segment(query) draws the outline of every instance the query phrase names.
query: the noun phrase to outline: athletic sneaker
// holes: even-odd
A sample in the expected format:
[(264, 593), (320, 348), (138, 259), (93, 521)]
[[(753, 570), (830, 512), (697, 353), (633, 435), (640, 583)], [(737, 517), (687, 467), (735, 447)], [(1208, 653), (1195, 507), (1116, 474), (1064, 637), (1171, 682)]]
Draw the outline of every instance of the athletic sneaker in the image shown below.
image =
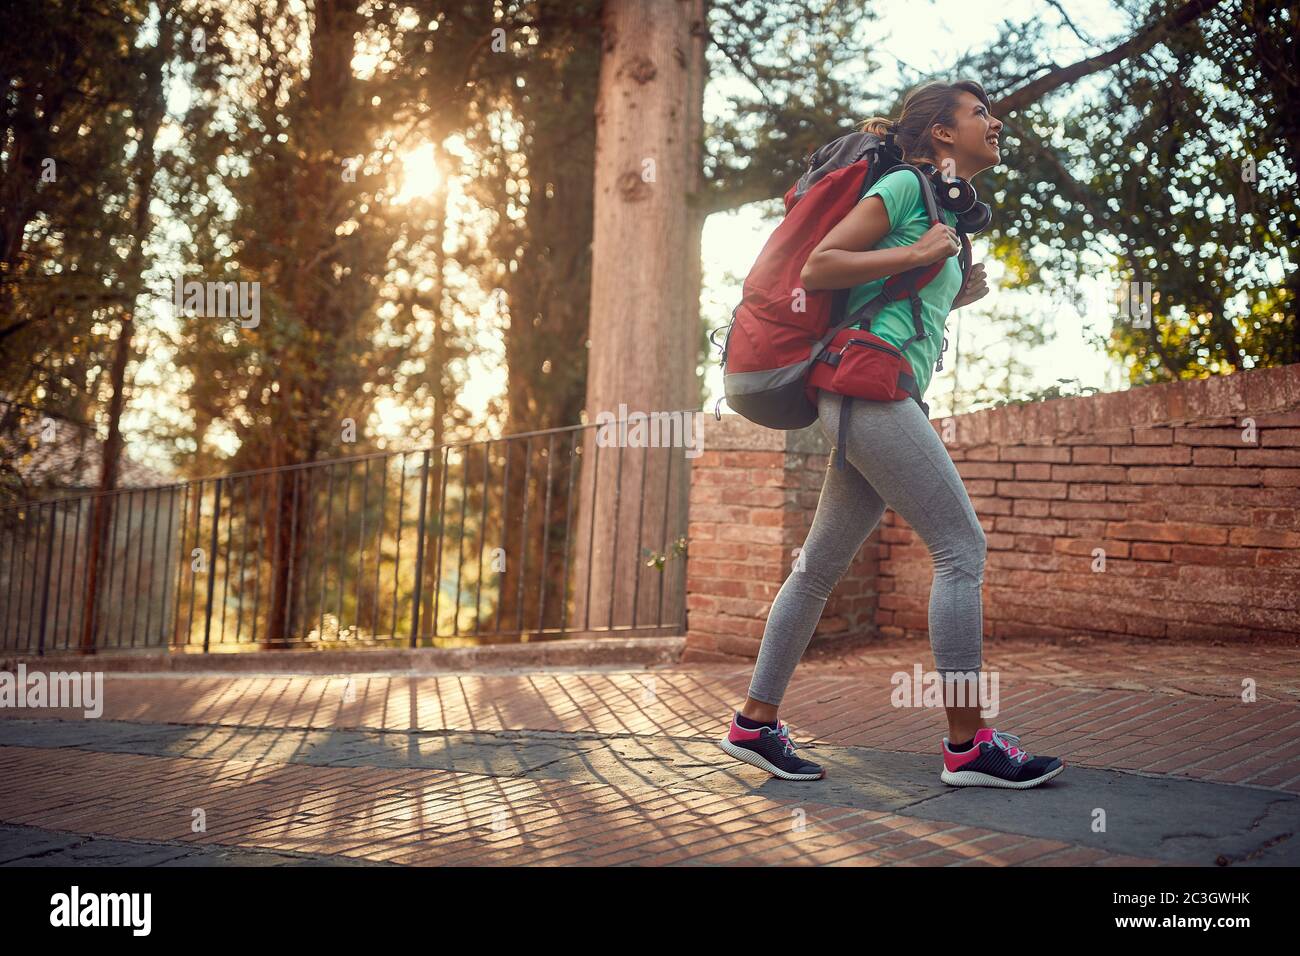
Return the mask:
[(795, 755), (796, 746), (790, 738), (786, 721), (778, 721), (778, 729), (765, 726), (752, 730), (741, 726), (737, 721), (738, 713), (733, 718), (728, 735), (719, 741), (721, 748), (732, 756), (758, 767), (780, 778), (788, 780), (811, 780), (823, 778), (826, 774), (821, 766)]
[(954, 753), (949, 747), (950, 739), (943, 738), (944, 769), (941, 774), (942, 781), (953, 786), (982, 786), (1021, 789), (1031, 788), (1055, 777), (1065, 768), (1063, 762), (1057, 757), (1035, 757), (1019, 747), (1019, 736), (984, 727), (976, 733), (969, 750)]

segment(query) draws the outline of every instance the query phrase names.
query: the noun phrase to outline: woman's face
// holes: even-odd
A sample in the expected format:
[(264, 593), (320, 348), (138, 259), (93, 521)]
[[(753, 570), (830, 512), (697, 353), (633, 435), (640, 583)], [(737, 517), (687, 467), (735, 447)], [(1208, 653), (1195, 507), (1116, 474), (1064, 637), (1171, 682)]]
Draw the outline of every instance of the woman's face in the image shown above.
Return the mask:
[(954, 126), (945, 130), (954, 137), (948, 144), (954, 154), (958, 168), (964, 168), (973, 173), (997, 165), (1001, 159), (999, 135), (1003, 125), (1001, 121), (991, 116), (988, 109), (980, 99), (971, 93), (962, 91), (954, 117)]

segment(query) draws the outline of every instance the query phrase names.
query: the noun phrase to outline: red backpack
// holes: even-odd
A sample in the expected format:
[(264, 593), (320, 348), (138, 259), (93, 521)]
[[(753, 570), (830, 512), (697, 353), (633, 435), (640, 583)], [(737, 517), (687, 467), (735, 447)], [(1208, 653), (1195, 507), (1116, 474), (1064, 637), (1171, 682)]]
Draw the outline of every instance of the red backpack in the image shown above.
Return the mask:
[[(853, 398), (877, 401), (915, 399), (928, 416), (928, 406), (922, 401), (912, 369), (902, 351), (869, 331), (871, 320), (891, 301), (910, 299), (915, 333), (903, 346), (925, 336), (919, 291), (942, 270), (943, 260), (888, 278), (880, 294), (851, 315), (845, 315), (849, 289), (812, 291), (801, 288), (800, 273), (810, 253), (859, 200), (864, 190), (887, 172), (903, 168), (917, 175), (930, 223), (941, 223), (931, 181), (917, 167), (903, 163), (889, 133), (882, 139), (871, 133), (853, 132), (822, 146), (809, 157), (807, 170), (784, 196), (786, 215), (769, 238), (743, 283), (742, 300), (733, 313), (722, 348), (725, 400), (738, 414), (762, 426), (784, 430), (804, 428), (817, 420), (817, 388), (843, 395), (837, 447), (837, 467), (844, 468), (844, 438)], [(965, 232), (960, 230), (963, 286), (970, 264), (970, 244)], [(865, 329), (847, 328), (863, 320)], [(936, 370), (942, 369), (942, 352)]]

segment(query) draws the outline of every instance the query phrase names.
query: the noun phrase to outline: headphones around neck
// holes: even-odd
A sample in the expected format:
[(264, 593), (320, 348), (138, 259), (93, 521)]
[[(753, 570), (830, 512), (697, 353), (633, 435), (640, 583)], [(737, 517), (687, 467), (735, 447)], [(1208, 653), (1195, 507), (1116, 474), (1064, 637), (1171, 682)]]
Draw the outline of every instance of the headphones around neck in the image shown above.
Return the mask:
[(957, 214), (959, 230), (968, 234), (977, 234), (989, 226), (992, 219), (992, 207), (978, 199), (975, 189), (969, 181), (957, 176), (946, 177), (932, 163), (918, 162), (914, 164), (932, 180), (936, 197), (942, 207)]

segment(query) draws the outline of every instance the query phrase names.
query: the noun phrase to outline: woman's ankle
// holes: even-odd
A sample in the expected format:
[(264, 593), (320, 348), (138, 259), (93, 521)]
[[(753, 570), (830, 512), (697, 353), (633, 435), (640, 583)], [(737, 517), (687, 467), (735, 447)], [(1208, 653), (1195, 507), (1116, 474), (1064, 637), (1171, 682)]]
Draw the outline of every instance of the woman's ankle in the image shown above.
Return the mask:
[(771, 723), (777, 720), (778, 706), (748, 698), (738, 713), (750, 720), (761, 723)]
[(971, 741), (980, 730), (985, 728), (985, 724), (982, 719), (975, 722), (965, 721), (949, 723), (948, 739), (954, 743), (965, 743)]

